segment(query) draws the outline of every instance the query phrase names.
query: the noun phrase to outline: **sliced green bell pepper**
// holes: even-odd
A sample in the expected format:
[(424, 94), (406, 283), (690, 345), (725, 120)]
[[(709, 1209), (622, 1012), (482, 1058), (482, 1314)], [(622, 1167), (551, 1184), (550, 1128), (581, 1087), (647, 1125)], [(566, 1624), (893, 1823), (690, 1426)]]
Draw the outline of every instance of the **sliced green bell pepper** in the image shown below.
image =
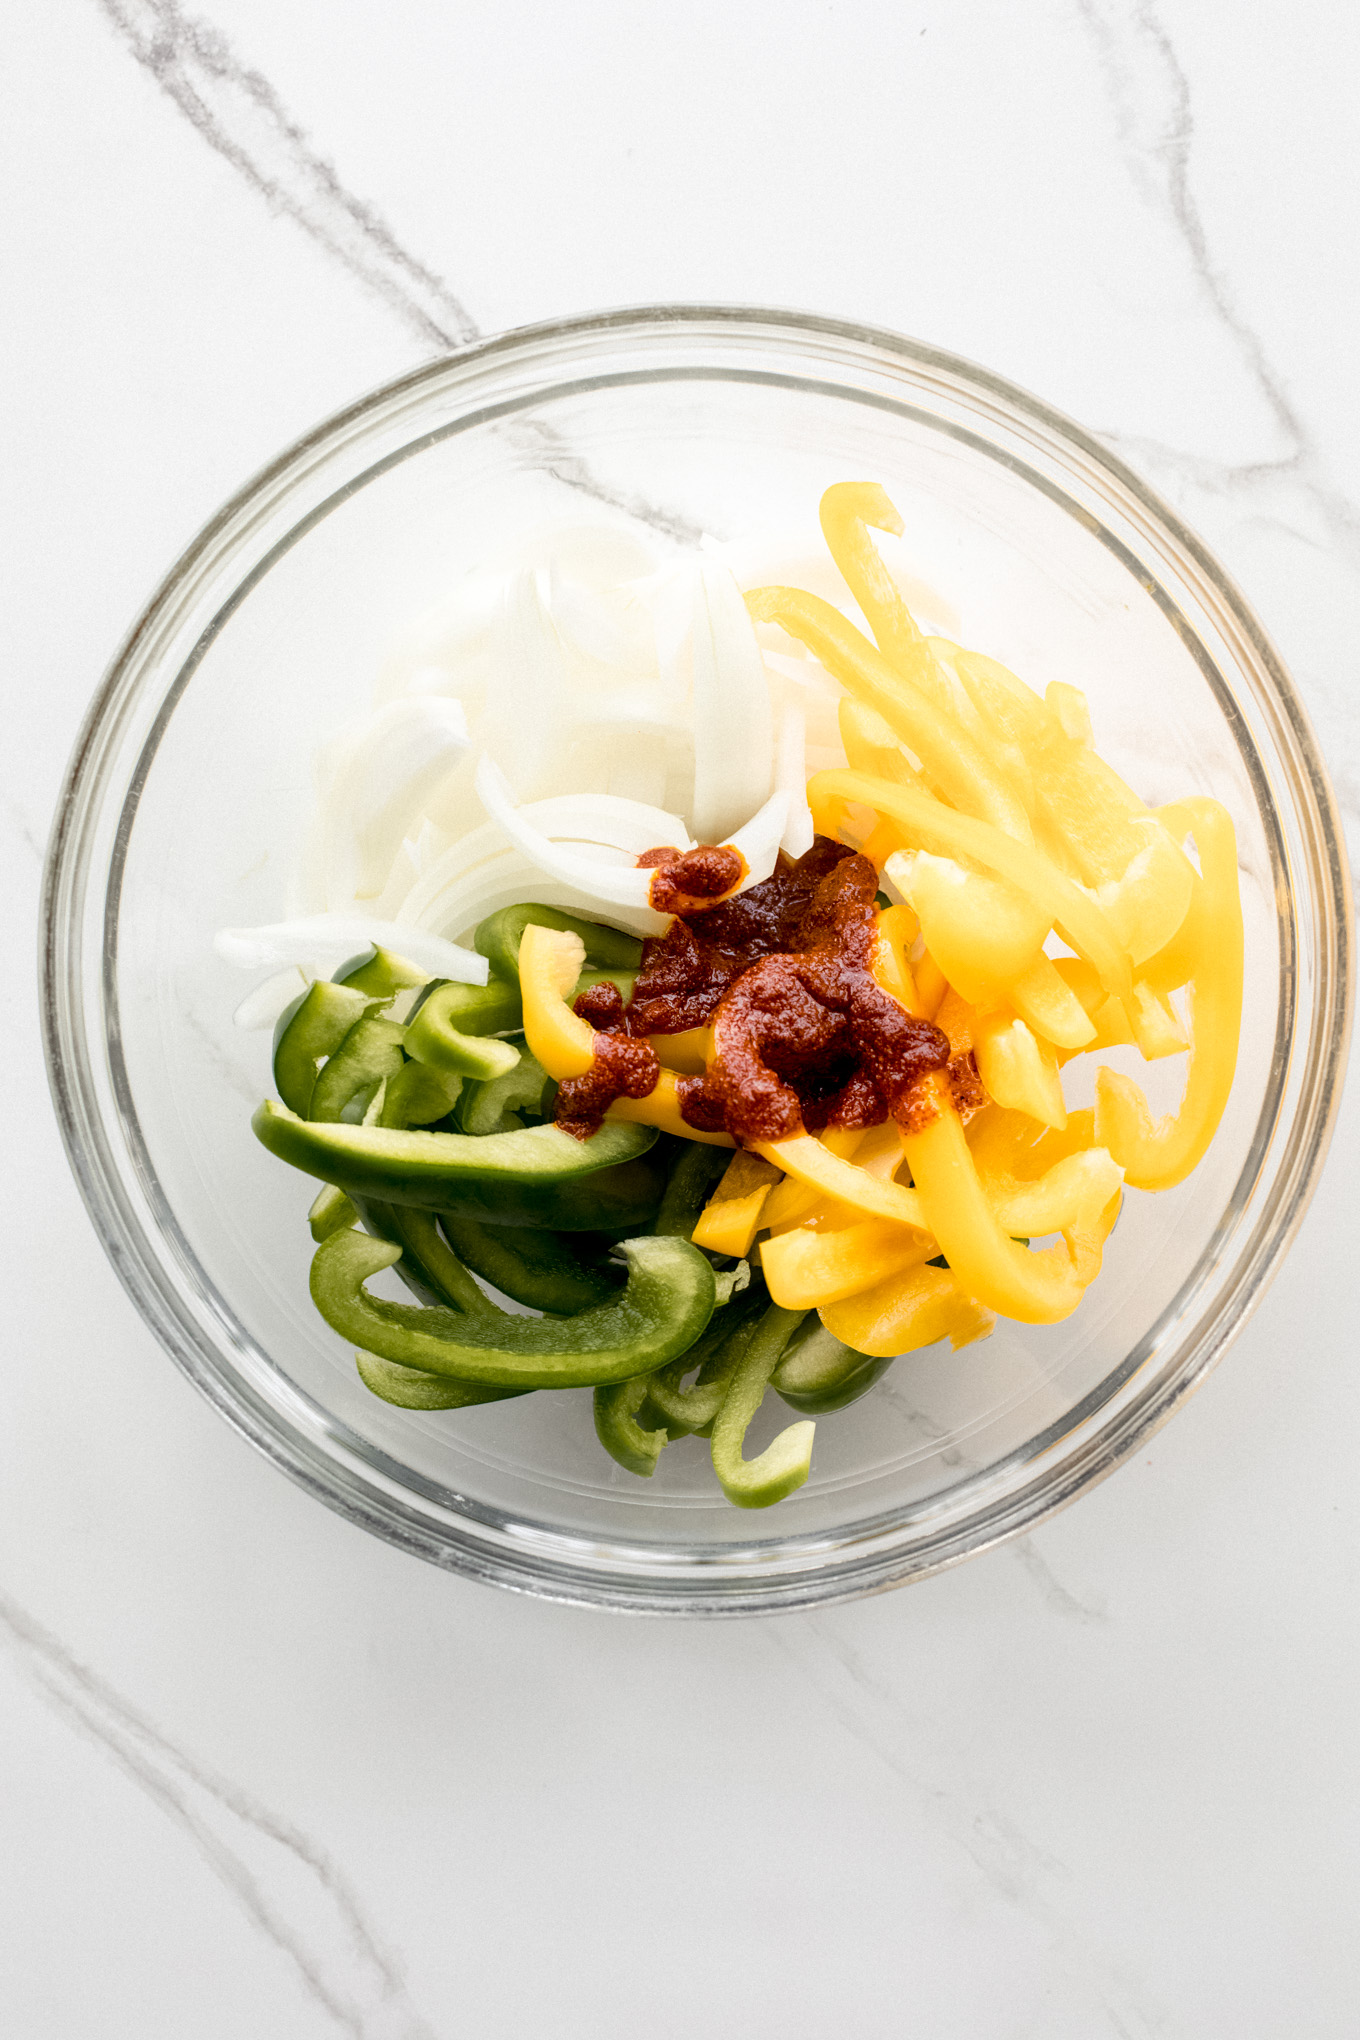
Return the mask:
[(400, 991), (423, 986), (429, 975), (392, 952), (375, 945), (369, 957), (352, 961), (334, 974), (334, 983), (354, 988), (385, 1003)]
[(355, 1225), (360, 1220), (357, 1209), (346, 1193), (327, 1183), (318, 1194), (308, 1212), (308, 1219), (313, 1238), (319, 1244), (334, 1231)]
[(836, 1339), (812, 1312), (802, 1327), (794, 1334), (771, 1378), (773, 1387), (789, 1406), (805, 1415), (827, 1414), (845, 1407), (863, 1396), (894, 1365), (894, 1356), (870, 1357)]
[(517, 982), (519, 949), (525, 927), (533, 925), (579, 935), (585, 946), (586, 960), (604, 971), (622, 970), (636, 972), (641, 964), (642, 945), (638, 939), (611, 928), (544, 906), (526, 902), (503, 909), (483, 920), (475, 930), (472, 946), (489, 960), (492, 970)]
[(438, 979), (430, 982), (407, 1018), (414, 1021), (426, 1003), (438, 993), (447, 995), (441, 1001), (443, 1024), (463, 1035), (485, 1037), (519, 1029), (522, 1023), (522, 1005), (517, 977), (507, 977), (492, 969), (485, 987)]
[(462, 1002), (459, 995), (467, 988), (446, 982), (434, 988), (414, 1012), (407, 1030), (408, 1054), (442, 1073), (486, 1081), (507, 1075), (519, 1061), (519, 1051), (512, 1043), (490, 1035), (469, 1033), (458, 1028), (456, 1017)]
[(714, 1187), (732, 1161), (731, 1151), (716, 1146), (685, 1140), (675, 1140), (666, 1187), (652, 1230), (659, 1235), (677, 1235), (689, 1239)]
[(498, 1225), (539, 1225), (565, 1232), (636, 1230), (650, 1223), (660, 1201), (663, 1180), (646, 1155), (656, 1138), (655, 1129), (626, 1122), (609, 1122), (583, 1143), (550, 1124), (482, 1138), (447, 1133), (301, 1121), (272, 1099), (258, 1107), (251, 1124), (262, 1144), (282, 1160), (357, 1197), (470, 1215)]
[(321, 1060), (334, 1055), (354, 1025), (373, 1009), (373, 1001), (361, 991), (322, 980), (315, 982), (282, 1017), (276, 1030), (273, 1057), (274, 1079), (280, 1095), (289, 1109), (307, 1117)]
[(647, 1398), (648, 1376), (594, 1389), (594, 1420), (597, 1437), (606, 1451), (627, 1470), (640, 1477), (652, 1477), (661, 1452), (670, 1440), (667, 1428), (644, 1429), (638, 1421), (638, 1413)]
[[(713, 1426), (711, 1448), (713, 1469), (729, 1501), (736, 1507), (759, 1508), (775, 1504), (802, 1485), (808, 1477), (815, 1424), (806, 1421), (787, 1426), (757, 1458), (747, 1461), (741, 1456), (745, 1435), (762, 1402), (771, 1377), (793, 1332), (806, 1313), (771, 1305), (760, 1320), (733, 1373)], [(336, 1234), (337, 1241), (359, 1240), (361, 1234)], [(327, 1243), (318, 1254), (331, 1252), (333, 1243)]]
[(360, 1352), (356, 1356), (359, 1375), (368, 1389), (382, 1400), (401, 1408), (426, 1411), (460, 1408), (517, 1397), (531, 1391), (521, 1389), (460, 1380), (407, 1367), (372, 1354)]
[(678, 1239), (635, 1238), (622, 1244), (629, 1275), (624, 1289), (608, 1302), (572, 1318), (474, 1317), (443, 1309), (391, 1303), (368, 1295), (364, 1281), (400, 1259), (400, 1249), (357, 1231), (339, 1231), (316, 1250), (311, 1271), (312, 1300), (333, 1329), (367, 1353), (424, 1371), (493, 1385), (523, 1388), (566, 1388), (628, 1380), (664, 1364), (695, 1341), (713, 1311), (713, 1269), (699, 1250)]
[[(763, 1290), (752, 1285), (715, 1310), (708, 1326), (693, 1347), (666, 1367), (655, 1372), (648, 1383), (645, 1415), (662, 1418), (672, 1439), (693, 1432), (706, 1433), (719, 1412), (732, 1375), (755, 1329), (756, 1318), (768, 1300)], [(680, 1386), (685, 1376), (697, 1369), (696, 1381), (687, 1388)]]
[(621, 1284), (603, 1269), (590, 1268), (554, 1233), (544, 1229), (486, 1225), (459, 1212), (445, 1212), (440, 1219), (445, 1236), (459, 1260), (505, 1295), (528, 1307), (561, 1316), (573, 1316), (616, 1295)]
[(352, 1118), (360, 1117), (382, 1083), (395, 1077), (402, 1067), (404, 1030), (398, 1023), (376, 1016), (365, 1016), (354, 1023), (341, 1043), (319, 1071), (311, 1095), (307, 1118), (320, 1122), (339, 1122), (347, 1114)]
[(446, 1117), (458, 1101), (464, 1082), (460, 1076), (442, 1073), (419, 1061), (408, 1060), (388, 1079), (377, 1123), (386, 1128), (425, 1126)]
[(553, 1080), (527, 1048), (522, 1034), (514, 1040), (519, 1052), (519, 1061), (503, 1076), (479, 1083), (466, 1083), (455, 1114), (459, 1131), (478, 1136), (522, 1128), (526, 1117), (538, 1121), (551, 1116), (545, 1095)]
[(401, 1249), (397, 1272), (408, 1288), (426, 1304), (452, 1307), (467, 1315), (494, 1317), (498, 1312), (444, 1239), (432, 1212), (365, 1199), (359, 1212), (371, 1232)]

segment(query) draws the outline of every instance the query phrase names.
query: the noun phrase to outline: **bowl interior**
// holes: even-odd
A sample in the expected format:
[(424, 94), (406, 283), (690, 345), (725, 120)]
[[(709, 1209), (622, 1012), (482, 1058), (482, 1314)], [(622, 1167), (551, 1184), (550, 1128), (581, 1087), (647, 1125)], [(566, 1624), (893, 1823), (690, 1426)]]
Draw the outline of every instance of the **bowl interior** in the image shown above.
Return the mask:
[[(108, 1161), (169, 1341), (237, 1421), (330, 1498), (433, 1557), (525, 1583), (612, 1600), (761, 1605), (782, 1594), (848, 1590), (935, 1564), (1054, 1504), (1128, 1448), (1115, 1439), (1167, 1408), (1223, 1341), (1296, 1208), (1300, 1152), (1320, 1142), (1308, 1079), (1329, 960), (1311, 813), (1278, 685), (1201, 561), (1090, 449), (963, 369), (848, 339), (714, 324), (612, 330), (435, 368), (351, 415), (245, 495), (217, 537), (179, 573), (130, 658), (87, 854), (96, 876), (102, 839), (113, 881), (101, 902), (102, 972), (86, 976), (83, 1002)], [(820, 1422), (809, 1485), (770, 1515), (752, 1518), (716, 1500), (702, 1440), (670, 1448), (650, 1483), (619, 1470), (596, 1445), (588, 1390), (427, 1417), (393, 1410), (366, 1394), (348, 1348), (318, 1319), (307, 1298), (309, 1186), (255, 1144), (248, 1115), (270, 1088), (268, 1035), (239, 1032), (230, 1017), (249, 982), (214, 955), (217, 928), (278, 918), (310, 805), (316, 748), (363, 706), (413, 618), (443, 598), (462, 571), (547, 518), (648, 516), (683, 544), (699, 532), (819, 552), (815, 505), (827, 483), (856, 476), (881, 480), (902, 512), (923, 620), (1039, 685), (1070, 680), (1089, 694), (1098, 748), (1151, 804), (1202, 791), (1229, 807), (1238, 831), (1248, 954), (1241, 1058), (1229, 1111), (1207, 1159), (1184, 1186), (1158, 1197), (1129, 1193), (1099, 1281), (1067, 1324), (1037, 1329), (1002, 1323), (988, 1342), (905, 1357), (865, 1400)], [(1124, 1051), (1157, 1110), (1176, 1105), (1182, 1060), (1148, 1066)], [(1080, 1059), (1067, 1070), (1069, 1103), (1090, 1103), (1092, 1073)], [(793, 1419), (771, 1396), (751, 1446)]]

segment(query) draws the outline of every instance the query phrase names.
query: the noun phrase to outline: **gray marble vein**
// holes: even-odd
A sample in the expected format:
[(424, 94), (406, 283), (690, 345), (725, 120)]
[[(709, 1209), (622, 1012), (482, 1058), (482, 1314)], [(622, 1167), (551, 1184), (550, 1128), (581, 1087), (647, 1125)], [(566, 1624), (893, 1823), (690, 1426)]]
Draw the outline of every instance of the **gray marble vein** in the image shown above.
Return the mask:
[(1164, 215), (1184, 249), (1207, 307), (1228, 335), (1276, 427), (1281, 451), (1272, 457), (1246, 464), (1186, 462), (1199, 478), (1228, 493), (1240, 495), (1289, 476), (1298, 483), (1333, 543), (1341, 546), (1353, 561), (1360, 561), (1360, 509), (1338, 487), (1281, 374), (1241, 306), (1213, 252), (1193, 188), (1190, 166), (1196, 129), (1189, 80), (1166, 27), (1152, 0), (1076, 0), (1077, 10), (1097, 50), (1112, 105), (1118, 139), (1135, 182), (1149, 205)]
[[(482, 338), (482, 329), (448, 283), (402, 245), (379, 211), (347, 189), (331, 162), (320, 154), (267, 79), (240, 57), (213, 23), (185, 13), (177, 0), (96, 0), (120, 38), (204, 140), (239, 172), (275, 213), (290, 218), (422, 340), (443, 349)], [(524, 416), (511, 428), (562, 484), (637, 519), (679, 544), (694, 544), (702, 528), (682, 513), (653, 503), (632, 491), (617, 489), (595, 473), (546, 420)]]
[[(1153, 2040), (1167, 2026), (1164, 2010), (1115, 1955), (1093, 1946), (1072, 1923), (1062, 1889), (1072, 1881), (1069, 1867), (1033, 1840), (1000, 1808), (973, 1802), (961, 1783), (941, 1784), (928, 1774), (930, 1730), (912, 1718), (905, 1697), (870, 1668), (844, 1636), (835, 1615), (819, 1613), (766, 1625), (766, 1635), (798, 1668), (842, 1726), (909, 1790), (923, 1819), (974, 1867), (991, 1893), (1027, 1919), (1049, 1942), (1066, 1976), (1083, 1987), (1101, 2024), (1091, 2030), (1123, 2040)], [(946, 1754), (937, 1768), (961, 1781), (960, 1766)]]
[(185, 1834), (255, 1928), (291, 1963), (307, 1993), (339, 2030), (361, 2040), (435, 2040), (435, 2032), (410, 2000), (399, 1964), (366, 1921), (360, 1902), (341, 1871), (315, 1842), (171, 1741), (165, 1734), (14, 1602), (0, 1595), (0, 1638), (33, 1688), (64, 1721), (111, 1759)]
[(1050, 1611), (1082, 1626), (1103, 1625), (1109, 1620), (1108, 1611), (1102, 1603), (1083, 1600), (1062, 1583), (1039, 1551), (1031, 1536), (1025, 1535), (1013, 1539), (1005, 1548), (1009, 1555), (1026, 1572)]
[(314, 241), (380, 299), (420, 338), (441, 348), (478, 339), (480, 327), (448, 284), (402, 246), (381, 214), (347, 190), (332, 164), (318, 152), (265, 77), (242, 60), (213, 24), (185, 14), (177, 0), (97, 0), (119, 35), (210, 147), (227, 160), (276, 212), (290, 217)]

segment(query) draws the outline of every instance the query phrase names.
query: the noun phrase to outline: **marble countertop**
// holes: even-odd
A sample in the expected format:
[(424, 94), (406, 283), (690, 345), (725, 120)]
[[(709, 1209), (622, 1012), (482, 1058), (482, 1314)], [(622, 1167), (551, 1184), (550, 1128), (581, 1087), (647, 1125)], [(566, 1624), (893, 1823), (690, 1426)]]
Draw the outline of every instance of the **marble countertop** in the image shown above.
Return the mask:
[(123, 629), (176, 552), (243, 476), (340, 403), (461, 338), (588, 307), (677, 299), (793, 305), (904, 330), (988, 364), (1097, 429), (1166, 493), (1225, 560), (1273, 630), (1312, 713), (1351, 827), (1360, 827), (1360, 409), (1354, 393), (1360, 226), (1353, 131), (1360, 17), (1339, 0), (785, 0), (785, 4), (397, 0), (15, 0), (7, 15), (4, 242), (11, 371), (4, 381), (4, 681), (11, 739), (0, 754), (9, 1142), (7, 1361), (0, 1375), (0, 2021), (15, 2040), (275, 2040), (685, 2036), (708, 2030), (873, 2040), (1340, 2040), (1357, 2032), (1357, 1787), (1360, 1109), (1353, 1089), (1312, 1212), (1270, 1293), (1210, 1383), (1134, 1463), (1057, 1520), (979, 1561), (914, 1588), (832, 1611), (732, 1624), (651, 1624), (545, 1605), (444, 1577), (320, 1509), (223, 1426), (155, 1346), (102, 1256), (63, 1161), (45, 1089), (31, 971), (42, 844), (80, 714)]

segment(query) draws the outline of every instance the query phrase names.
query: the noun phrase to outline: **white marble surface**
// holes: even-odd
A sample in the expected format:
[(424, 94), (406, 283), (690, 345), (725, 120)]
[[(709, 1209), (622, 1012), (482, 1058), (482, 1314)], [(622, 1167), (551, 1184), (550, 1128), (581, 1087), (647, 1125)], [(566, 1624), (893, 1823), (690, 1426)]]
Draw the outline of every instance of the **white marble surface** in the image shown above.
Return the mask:
[(457, 336), (596, 305), (683, 298), (795, 305), (899, 327), (986, 362), (1100, 429), (1178, 503), (1236, 573), (1276, 635), (1310, 705), (1351, 819), (1359, 821), (1360, 410), (1353, 396), (1360, 248), (1352, 114), (1360, 32), (1345, 0), (642, 0), (286, 0), (9, 0), (3, 43), (6, 319), (2, 784), (8, 1338), (0, 1385), (0, 2026), (17, 2040), (260, 2040), (773, 2035), (962, 2040), (1344, 2040), (1360, 2017), (1356, 1795), (1360, 1109), (1352, 1097), (1311, 1215), (1269, 1297), (1207, 1388), (1134, 1465), (1038, 1534), (929, 1584), (833, 1612), (741, 1624), (661, 1625), (568, 1611), (463, 1585), (348, 1528), (256, 1457), (195, 1396), (142, 1328), (96, 1245), (61, 1156), (43, 1084), (30, 968), (41, 845), (78, 716), (126, 622), (182, 543), (241, 477), (331, 408)]

